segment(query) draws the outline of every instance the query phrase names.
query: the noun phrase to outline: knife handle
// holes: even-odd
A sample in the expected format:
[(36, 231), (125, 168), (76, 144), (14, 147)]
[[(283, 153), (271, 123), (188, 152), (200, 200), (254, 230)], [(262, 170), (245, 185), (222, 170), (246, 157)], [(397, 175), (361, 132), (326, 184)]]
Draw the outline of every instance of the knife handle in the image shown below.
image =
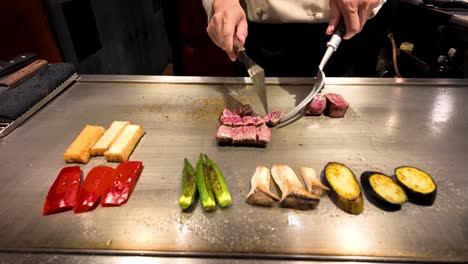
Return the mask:
[(1, 61), (0, 64), (0, 77), (7, 75), (15, 71), (20, 69), (25, 66), (37, 59), (37, 55), (35, 54), (22, 54), (8, 61)]
[(17, 86), (19, 83), (23, 81), (37, 72), (43, 67), (47, 65), (49, 63), (45, 60), (36, 60), (27, 66), (19, 70), (0, 80), (0, 86), (13, 87)]
[(233, 43), (235, 52), (237, 53), (243, 51), (245, 51), (245, 48), (237, 38), (238, 37), (234, 36)]

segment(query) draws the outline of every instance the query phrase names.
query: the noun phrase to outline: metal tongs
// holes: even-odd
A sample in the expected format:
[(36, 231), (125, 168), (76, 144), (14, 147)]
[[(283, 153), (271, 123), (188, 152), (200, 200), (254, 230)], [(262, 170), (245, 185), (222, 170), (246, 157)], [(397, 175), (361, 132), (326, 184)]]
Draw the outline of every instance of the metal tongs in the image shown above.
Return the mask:
[(281, 118), (280, 123), (286, 122), (297, 116), (304, 107), (320, 92), (323, 87), (325, 83), (325, 75), (323, 69), (333, 53), (336, 51), (340, 43), (341, 43), (342, 37), (345, 33), (346, 28), (342, 19), (337, 29), (332, 36), (327, 44), (327, 48), (325, 53), (320, 63), (316, 78), (316, 81), (312, 90), (308, 96), (304, 98), (302, 102), (298, 104), (295, 108)]

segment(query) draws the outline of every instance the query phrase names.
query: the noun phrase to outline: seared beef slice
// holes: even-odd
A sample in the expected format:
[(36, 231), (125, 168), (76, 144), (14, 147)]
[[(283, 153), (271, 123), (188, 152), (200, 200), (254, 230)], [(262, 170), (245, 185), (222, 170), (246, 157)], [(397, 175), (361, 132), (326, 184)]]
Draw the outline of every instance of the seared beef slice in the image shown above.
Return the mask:
[(270, 128), (264, 124), (262, 124), (262, 125), (256, 128), (257, 136), (257, 144), (263, 146), (265, 146), (269, 141), (270, 143), (271, 133)]
[(274, 126), (278, 124), (283, 116), (284, 115), (283, 112), (279, 111), (273, 111), (269, 113), (263, 119), (265, 123), (269, 126)]
[(242, 126), (238, 127), (236, 127), (232, 128), (232, 143), (235, 145), (243, 144), (244, 142), (244, 127)]
[(327, 99), (327, 108), (326, 106), (328, 116), (335, 118), (339, 118), (344, 117), (349, 105), (341, 95), (333, 93), (328, 93), (324, 95)]
[(229, 145), (233, 142), (232, 141), (233, 128), (228, 126), (222, 125), (221, 124), (218, 128), (216, 138), (217, 136), (217, 140), (218, 144), (223, 145)]
[(257, 143), (257, 134), (256, 127), (254, 126), (244, 126), (244, 144), (251, 145), (253, 145)]

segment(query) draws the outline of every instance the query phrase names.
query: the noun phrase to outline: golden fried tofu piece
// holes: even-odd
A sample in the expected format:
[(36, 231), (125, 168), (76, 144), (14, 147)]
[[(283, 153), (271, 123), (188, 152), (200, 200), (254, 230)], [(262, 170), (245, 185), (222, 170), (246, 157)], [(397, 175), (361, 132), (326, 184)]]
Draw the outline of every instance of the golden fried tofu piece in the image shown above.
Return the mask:
[(90, 157), (90, 150), (93, 145), (98, 141), (104, 133), (106, 129), (101, 126), (97, 126), (87, 125), (84, 128), (68, 148), (64, 154), (64, 158), (65, 162), (70, 163), (76, 162), (85, 164), (89, 161)]

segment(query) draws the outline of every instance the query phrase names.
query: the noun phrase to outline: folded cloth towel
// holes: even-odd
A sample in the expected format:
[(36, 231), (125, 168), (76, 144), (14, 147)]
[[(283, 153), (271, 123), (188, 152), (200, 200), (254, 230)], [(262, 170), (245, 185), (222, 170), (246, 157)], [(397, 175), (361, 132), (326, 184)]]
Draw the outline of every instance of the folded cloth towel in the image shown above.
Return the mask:
[(76, 68), (73, 64), (65, 63), (58, 63), (56, 64), (51, 64), (43, 68), (33, 76), (24, 81), (19, 85), (17, 87), (11, 88), (0, 94), (0, 123), (5, 122), (5, 123), (12, 122), (31, 108), (59, 86), (76, 72)]

